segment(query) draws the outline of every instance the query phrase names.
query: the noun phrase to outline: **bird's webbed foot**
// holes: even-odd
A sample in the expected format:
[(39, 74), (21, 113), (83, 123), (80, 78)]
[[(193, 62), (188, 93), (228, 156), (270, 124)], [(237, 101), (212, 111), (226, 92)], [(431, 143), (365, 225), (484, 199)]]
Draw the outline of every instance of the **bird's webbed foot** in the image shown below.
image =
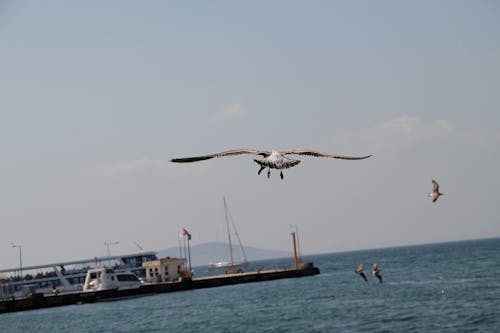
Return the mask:
[(268, 180), (270, 177), (271, 173), (270, 168), (267, 173)]
[(258, 172), (258, 175), (262, 174), (260, 173), (266, 168), (264, 166), (261, 166)]
[(282, 171), (280, 171), (280, 178), (283, 179), (284, 179), (284, 176)]

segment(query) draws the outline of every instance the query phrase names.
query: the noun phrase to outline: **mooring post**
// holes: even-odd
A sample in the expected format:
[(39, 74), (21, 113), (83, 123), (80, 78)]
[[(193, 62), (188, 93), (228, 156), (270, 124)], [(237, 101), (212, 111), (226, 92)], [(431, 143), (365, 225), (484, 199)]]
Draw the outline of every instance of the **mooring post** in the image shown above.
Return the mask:
[(295, 269), (298, 269), (299, 267), (298, 257), (297, 255), (296, 238), (295, 232), (293, 232), (291, 233), (293, 241), (294, 257), (294, 265)]

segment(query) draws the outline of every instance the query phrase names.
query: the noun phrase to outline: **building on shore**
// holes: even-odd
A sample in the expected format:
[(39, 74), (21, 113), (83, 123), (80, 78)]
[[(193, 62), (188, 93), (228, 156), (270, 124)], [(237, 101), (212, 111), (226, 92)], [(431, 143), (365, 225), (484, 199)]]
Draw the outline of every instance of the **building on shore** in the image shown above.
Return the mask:
[(186, 267), (186, 259), (182, 258), (177, 258), (165, 257), (167, 258), (162, 258), (145, 262), (142, 265), (145, 270), (146, 276), (144, 281), (150, 283), (169, 282), (178, 281), (183, 278), (190, 277), (189, 272)]

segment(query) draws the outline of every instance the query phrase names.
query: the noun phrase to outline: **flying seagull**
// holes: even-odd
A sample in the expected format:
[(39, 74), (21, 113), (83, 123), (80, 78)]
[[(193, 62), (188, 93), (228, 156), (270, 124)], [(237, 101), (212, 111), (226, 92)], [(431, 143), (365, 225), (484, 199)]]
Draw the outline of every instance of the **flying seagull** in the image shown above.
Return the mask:
[[(206, 160), (217, 157), (236, 156), (246, 154), (259, 155), (264, 158), (254, 160), (260, 167), (258, 174), (260, 174), (264, 169), (268, 168), (267, 177), (269, 178), (271, 173), (271, 169), (285, 169), (293, 167), (299, 164), (302, 161), (289, 158), (285, 155), (305, 155), (317, 157), (326, 157), (350, 160), (356, 160), (365, 159), (373, 155), (358, 157), (345, 156), (321, 152), (314, 150), (307, 149), (285, 150), (266, 150), (244, 149), (235, 149), (213, 154), (201, 156), (171, 159), (171, 162), (186, 163)], [(283, 172), (280, 170), (280, 176), (283, 180)]]
[(359, 275), (361, 277), (362, 277), (365, 282), (368, 282), (368, 280), (366, 276), (363, 271), (363, 264), (359, 263), (361, 264), (358, 264), (357, 269), (356, 268), (355, 273)]
[(380, 273), (381, 271), (378, 267), (378, 263), (376, 262), (374, 263), (373, 264), (372, 275), (378, 278), (379, 279), (379, 283), (382, 283), (383, 281), (382, 277)]
[(436, 180), (432, 180), (433, 189), (432, 192), (428, 193), (428, 196), (432, 198), (433, 198), (433, 202), (436, 202), (440, 195), (443, 195), (443, 193), (440, 193), (439, 190), (439, 185)]

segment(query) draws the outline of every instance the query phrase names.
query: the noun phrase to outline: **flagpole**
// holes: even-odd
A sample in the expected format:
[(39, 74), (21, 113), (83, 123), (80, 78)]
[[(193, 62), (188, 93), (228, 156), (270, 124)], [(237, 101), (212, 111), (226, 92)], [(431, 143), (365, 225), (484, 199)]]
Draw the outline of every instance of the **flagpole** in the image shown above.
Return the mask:
[(190, 239), (190, 234), (189, 234), (185, 237), (187, 237), (187, 245), (189, 261), (189, 275), (191, 278), (192, 273), (191, 262), (190, 247), (189, 243)]
[(181, 238), (181, 234), (178, 234), (178, 243), (179, 253), (179, 257), (182, 258), (182, 251)]
[(186, 261), (187, 261), (187, 257), (186, 244), (186, 236), (183, 235), (183, 256)]
[[(186, 246), (186, 237), (187, 239), (187, 252), (188, 258), (185, 258), (185, 260), (188, 260), (189, 278), (190, 276), (191, 278), (192, 272), (191, 258), (190, 251), (190, 246), (189, 242), (191, 238), (191, 235), (186, 228), (183, 228), (182, 233), (184, 237), (184, 243)], [(186, 255), (186, 250), (185, 253)]]

